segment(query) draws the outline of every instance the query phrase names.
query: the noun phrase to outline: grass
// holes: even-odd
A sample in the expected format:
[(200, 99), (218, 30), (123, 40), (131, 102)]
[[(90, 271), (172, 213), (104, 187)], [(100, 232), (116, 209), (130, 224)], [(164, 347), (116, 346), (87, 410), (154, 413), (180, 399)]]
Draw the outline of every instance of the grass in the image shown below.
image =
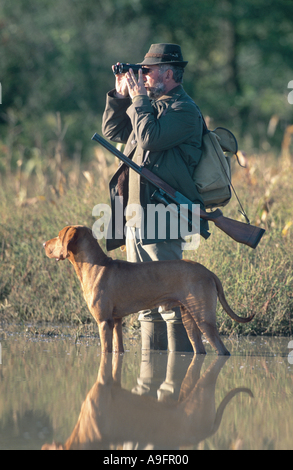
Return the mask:
[[(95, 204), (109, 202), (107, 184), (114, 165), (108, 154), (104, 154), (97, 147), (95, 159), (84, 169), (79, 161), (61, 163), (60, 153), (47, 160), (37, 151), (35, 164), (24, 165), (21, 159), (17, 162), (17, 169), (13, 173), (8, 169), (1, 175), (0, 208), (0, 321), (13, 323), (36, 322), (85, 324), (93, 322), (82, 295), (80, 284), (70, 263), (66, 261), (57, 263), (46, 258), (42, 245), (44, 241), (57, 235), (58, 231), (68, 224), (82, 224), (91, 227), (96, 219), (91, 215)], [(252, 155), (247, 160), (247, 169), (234, 168), (233, 182), (252, 223), (266, 229), (266, 233), (256, 251), (238, 244), (210, 223), (211, 237), (206, 241), (202, 239), (198, 250), (185, 252), (185, 258), (199, 261), (217, 274), (222, 281), (228, 302), (239, 315), (245, 316), (256, 313), (254, 321), (246, 325), (241, 325), (231, 321), (219, 304), (218, 309), (218, 323), (221, 334), (247, 334), (292, 335), (291, 319), (293, 310), (293, 202), (292, 167), (287, 160), (266, 155)], [(223, 211), (225, 216), (243, 220), (239, 214), (235, 197)], [(125, 255), (117, 249), (111, 256), (125, 259)], [(128, 316), (125, 322), (127, 326), (135, 325), (134, 319)]]
[[(253, 334), (291, 335), (292, 331), (291, 320), (293, 309), (293, 255), (291, 222), (293, 222), (292, 181), (292, 167), (287, 165), (281, 160), (269, 159), (264, 156), (255, 156), (250, 158), (247, 171), (238, 170), (234, 177), (235, 184), (245, 208), (246, 208), (252, 224), (262, 226), (266, 232), (258, 247), (254, 250), (233, 241), (213, 227), (211, 237), (206, 243), (202, 242), (198, 251), (190, 258), (197, 260), (216, 273), (222, 281), (227, 298), (233, 308), (239, 315), (246, 316), (256, 313), (254, 321), (248, 324), (236, 324), (229, 319), (219, 306), (218, 311), (219, 330), (224, 334), (238, 333)], [(237, 203), (235, 199), (223, 210), (224, 214), (233, 218), (237, 218)]]

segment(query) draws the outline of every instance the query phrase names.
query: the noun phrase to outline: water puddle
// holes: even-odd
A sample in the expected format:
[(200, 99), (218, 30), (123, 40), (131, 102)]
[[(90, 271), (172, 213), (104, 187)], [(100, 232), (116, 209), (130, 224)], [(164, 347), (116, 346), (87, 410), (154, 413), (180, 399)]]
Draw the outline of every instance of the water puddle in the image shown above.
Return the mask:
[(0, 336), (0, 449), (39, 449), (52, 446), (68, 448), (126, 450), (146, 449), (153, 450), (222, 449), (293, 449), (293, 359), (288, 348), (290, 338), (241, 338), (237, 340), (223, 340), (232, 354), (230, 358), (217, 357), (210, 348), (206, 357), (195, 357), (191, 354), (181, 354), (153, 352), (142, 354), (139, 336), (126, 335), (126, 352), (122, 355), (101, 355), (97, 337), (80, 338), (77, 342), (73, 335), (35, 336), (22, 333), (5, 333), (2, 329)]

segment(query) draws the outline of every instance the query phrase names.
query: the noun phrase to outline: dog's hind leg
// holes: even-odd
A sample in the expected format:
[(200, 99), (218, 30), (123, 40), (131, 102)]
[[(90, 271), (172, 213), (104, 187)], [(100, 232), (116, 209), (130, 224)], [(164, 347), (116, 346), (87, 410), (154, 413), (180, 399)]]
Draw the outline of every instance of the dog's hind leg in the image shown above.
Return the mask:
[(184, 326), (187, 332), (188, 337), (192, 345), (194, 353), (197, 354), (206, 354), (205, 348), (203, 344), (201, 336), (201, 332), (189, 311), (188, 307), (182, 305), (180, 306), (182, 321)]
[(198, 326), (201, 331), (206, 337), (206, 338), (214, 349), (217, 351), (218, 355), (230, 355), (229, 351), (226, 348), (221, 339), (217, 330), (216, 326), (210, 323), (203, 321), (198, 324)]

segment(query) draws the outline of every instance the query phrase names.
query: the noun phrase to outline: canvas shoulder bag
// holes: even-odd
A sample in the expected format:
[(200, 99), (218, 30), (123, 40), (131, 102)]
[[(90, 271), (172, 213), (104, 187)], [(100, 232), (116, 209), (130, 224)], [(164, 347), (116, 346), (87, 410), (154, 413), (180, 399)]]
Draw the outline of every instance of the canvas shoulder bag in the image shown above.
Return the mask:
[(203, 124), (202, 153), (201, 158), (194, 171), (193, 178), (195, 184), (203, 200), (205, 207), (211, 209), (217, 207), (225, 206), (231, 200), (231, 171), (230, 156), (223, 152), (230, 152), (237, 155), (238, 147), (236, 137), (227, 129), (218, 126), (214, 131), (209, 131), (202, 116)]

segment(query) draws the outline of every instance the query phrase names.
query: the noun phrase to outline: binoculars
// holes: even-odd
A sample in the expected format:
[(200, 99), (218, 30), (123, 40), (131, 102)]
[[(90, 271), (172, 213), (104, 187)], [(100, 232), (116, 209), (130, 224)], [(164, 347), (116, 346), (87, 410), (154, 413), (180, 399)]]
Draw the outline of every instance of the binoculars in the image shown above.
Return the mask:
[(119, 64), (114, 65), (114, 69), (113, 71), (114, 75), (121, 74), (128, 72), (130, 68), (134, 71), (133, 72), (137, 74), (139, 69), (142, 69), (142, 73), (145, 74), (147, 74), (148, 73), (150, 69), (146, 67), (140, 65), (132, 64), (119, 63)]

